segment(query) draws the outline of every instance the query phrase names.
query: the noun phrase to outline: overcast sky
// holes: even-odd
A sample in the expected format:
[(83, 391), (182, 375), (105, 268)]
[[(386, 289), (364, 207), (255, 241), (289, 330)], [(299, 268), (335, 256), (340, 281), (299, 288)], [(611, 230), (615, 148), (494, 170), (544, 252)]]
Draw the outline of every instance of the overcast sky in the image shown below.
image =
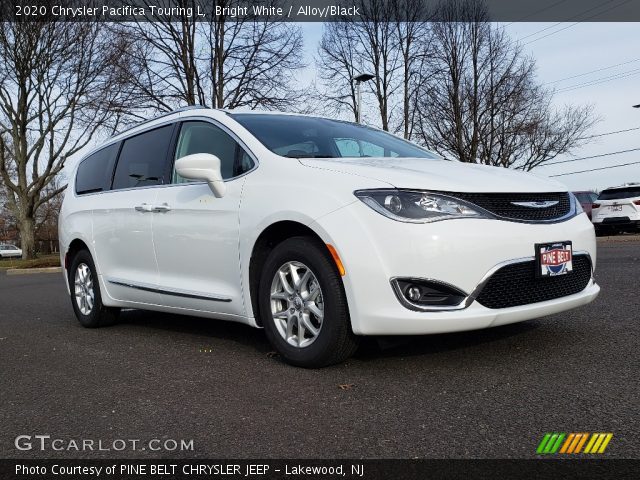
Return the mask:
[[(640, 108), (634, 109), (632, 105), (640, 104), (640, 23), (527, 23), (521, 22), (504, 25), (511, 37), (521, 42), (525, 51), (536, 59), (539, 82), (557, 87), (555, 101), (558, 106), (566, 104), (592, 104), (602, 121), (594, 128), (593, 135), (640, 127)], [(554, 178), (574, 190), (602, 189), (611, 186), (633, 181), (640, 182), (640, 164), (630, 166), (564, 176)], [(597, 155), (640, 147), (640, 129), (624, 133), (602, 136), (568, 156), (559, 157), (553, 161)], [(594, 168), (607, 167), (640, 160), (640, 150), (631, 152), (535, 169), (534, 173), (546, 176)], [(305, 84), (315, 80), (314, 58), (322, 33), (322, 23), (301, 23), (307, 67), (298, 79)], [(566, 91), (559, 90), (591, 83), (595, 84)], [(79, 156), (69, 161), (66, 170), (74, 166)], [(556, 81), (577, 75), (581, 76), (563, 81)], [(625, 77), (608, 80), (612, 76)], [(367, 95), (363, 95), (363, 103), (367, 101)], [(604, 70), (583, 75), (598, 69)]]
[[(521, 41), (525, 52), (532, 55), (537, 62), (539, 82), (557, 87), (555, 101), (558, 106), (566, 104), (594, 104), (596, 113), (602, 120), (594, 129), (593, 134), (606, 133), (640, 126), (640, 109), (633, 109), (632, 105), (640, 104), (640, 23), (512, 23), (504, 26), (513, 39)], [(601, 188), (633, 181), (640, 182), (640, 164), (630, 166), (565, 176), (555, 178), (574, 190)], [(640, 147), (640, 130), (600, 137), (586, 146), (577, 150), (570, 156), (559, 157), (555, 160), (584, 157)], [(640, 150), (634, 152), (572, 162), (560, 165), (539, 168), (533, 171), (540, 175), (551, 175), (593, 168), (606, 167), (640, 160)], [(305, 40), (305, 52), (310, 65), (300, 79), (309, 83), (315, 76), (313, 61), (322, 32), (322, 23), (302, 24)], [(565, 91), (559, 91), (591, 82), (596, 84)], [(613, 76), (625, 77), (595, 83)], [(581, 75), (597, 69), (606, 69), (602, 71)], [(578, 75), (582, 76), (558, 82), (562, 79)], [(625, 63), (613, 68), (606, 68)]]

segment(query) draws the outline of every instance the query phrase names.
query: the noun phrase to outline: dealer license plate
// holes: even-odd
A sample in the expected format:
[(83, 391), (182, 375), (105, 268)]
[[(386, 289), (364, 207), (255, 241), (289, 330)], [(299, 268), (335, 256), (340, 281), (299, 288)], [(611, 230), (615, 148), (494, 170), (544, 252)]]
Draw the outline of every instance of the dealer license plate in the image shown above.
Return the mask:
[(572, 243), (569, 241), (543, 244), (536, 244), (536, 275), (539, 277), (548, 277), (568, 274), (573, 271), (572, 256)]

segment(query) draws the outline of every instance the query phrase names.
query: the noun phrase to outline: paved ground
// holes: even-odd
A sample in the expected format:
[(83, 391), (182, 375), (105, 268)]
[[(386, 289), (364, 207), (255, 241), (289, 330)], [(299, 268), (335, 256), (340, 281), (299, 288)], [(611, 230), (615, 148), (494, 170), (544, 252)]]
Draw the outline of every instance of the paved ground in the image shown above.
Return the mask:
[(91, 458), (140, 456), (241, 458), (364, 457), (531, 457), (544, 432), (614, 432), (606, 456), (640, 458), (639, 395), (640, 274), (640, 242), (599, 244), (600, 261), (597, 276), (603, 291), (595, 304), (564, 314), (486, 331), (410, 338), (403, 344), (381, 351), (370, 346), (344, 365), (315, 371), (292, 368), (267, 354), (271, 350), (261, 332), (235, 324), (151, 313), (125, 312), (119, 325), (101, 330), (82, 329), (75, 320), (59, 274), (10, 277), (0, 273), (0, 457), (70, 457), (70, 453), (15, 451), (14, 436), (46, 434), (63, 439), (103, 439), (108, 446), (115, 439), (194, 439), (195, 452), (153, 454), (147, 451), (84, 453)]

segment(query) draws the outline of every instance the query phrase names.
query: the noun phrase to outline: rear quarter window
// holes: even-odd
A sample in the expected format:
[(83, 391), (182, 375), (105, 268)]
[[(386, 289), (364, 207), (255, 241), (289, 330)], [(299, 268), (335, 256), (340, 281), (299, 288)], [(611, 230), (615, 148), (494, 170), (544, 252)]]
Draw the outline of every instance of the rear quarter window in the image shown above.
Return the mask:
[(106, 147), (94, 153), (82, 161), (79, 166), (76, 176), (75, 190), (77, 194), (84, 194), (105, 191), (110, 189), (113, 170), (119, 147), (119, 143)]

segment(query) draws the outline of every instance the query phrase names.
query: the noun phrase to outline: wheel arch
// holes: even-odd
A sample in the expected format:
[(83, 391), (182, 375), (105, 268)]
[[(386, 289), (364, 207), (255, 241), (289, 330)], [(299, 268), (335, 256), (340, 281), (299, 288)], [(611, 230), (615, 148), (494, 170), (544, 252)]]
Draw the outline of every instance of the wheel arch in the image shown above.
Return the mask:
[[(249, 285), (251, 305), (257, 326), (262, 326), (261, 313), (259, 308), (258, 295), (258, 290), (260, 278), (260, 272), (270, 253), (278, 244), (292, 237), (301, 236), (306, 236), (314, 238), (326, 246), (326, 242), (318, 233), (307, 225), (293, 220), (282, 220), (274, 223), (265, 228), (256, 239), (252, 248), (249, 266)], [(331, 253), (327, 247), (327, 252), (330, 256)]]
[[(91, 255), (91, 252), (86, 242), (79, 238), (75, 238), (75, 239), (71, 241), (64, 255), (64, 267), (66, 274), (67, 282), (68, 284), (69, 270), (72, 261), (76, 254), (82, 250), (87, 250)], [(70, 288), (70, 285), (67, 286)]]

